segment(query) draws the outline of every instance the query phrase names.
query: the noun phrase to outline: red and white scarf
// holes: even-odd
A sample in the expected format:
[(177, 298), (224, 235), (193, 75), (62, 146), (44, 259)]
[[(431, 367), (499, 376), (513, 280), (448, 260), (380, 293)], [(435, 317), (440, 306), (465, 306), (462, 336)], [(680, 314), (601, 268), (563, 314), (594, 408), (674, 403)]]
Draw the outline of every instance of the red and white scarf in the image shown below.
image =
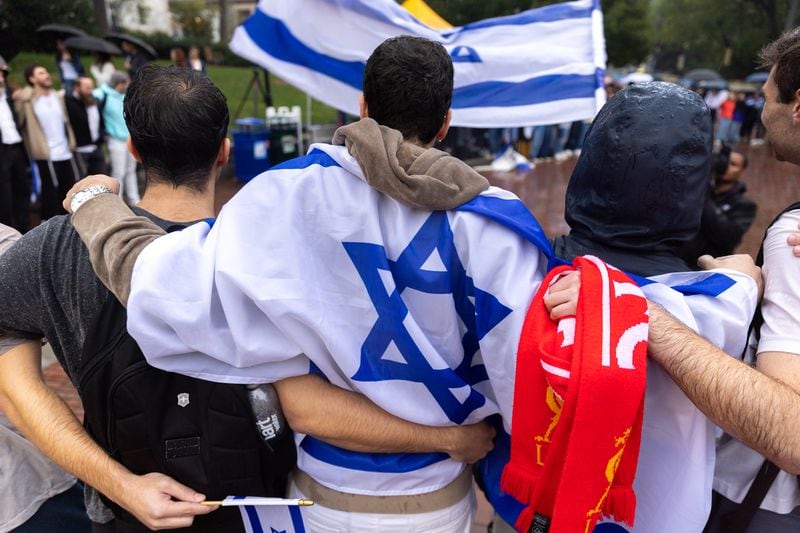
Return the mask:
[[(503, 471), (501, 488), (528, 505), (515, 525), (521, 531), (548, 531), (552, 533), (590, 532), (602, 515), (632, 525), (635, 517), (635, 497), (633, 486), (640, 444), (646, 376), (647, 324), (647, 303), (638, 286), (624, 273), (591, 255), (574, 259), (572, 267), (560, 267), (550, 272), (534, 297), (524, 323), (518, 349), (512, 422), (511, 459)], [(581, 271), (581, 283), (576, 316), (563, 318), (556, 323), (549, 318), (543, 299), (549, 287), (561, 274), (576, 269)]]

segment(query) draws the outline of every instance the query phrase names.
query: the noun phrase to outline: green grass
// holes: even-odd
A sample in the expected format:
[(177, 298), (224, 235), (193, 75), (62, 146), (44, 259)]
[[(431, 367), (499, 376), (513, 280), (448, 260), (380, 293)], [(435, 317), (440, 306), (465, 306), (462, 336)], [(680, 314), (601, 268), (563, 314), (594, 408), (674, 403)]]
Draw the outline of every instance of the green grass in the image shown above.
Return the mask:
[[(240, 104), (252, 78), (252, 69), (244, 67), (208, 66), (208, 75), (226, 97), (232, 118)], [(54, 55), (24, 52), (17, 55), (10, 63), (11, 70), (10, 79), (17, 86), (24, 86), (23, 70), (26, 65), (33, 63), (41, 64), (50, 71), (56, 88), (60, 88)], [(271, 93), (274, 107), (300, 105), (305, 123), (306, 105), (306, 94), (293, 87), (284, 81), (274, 76), (270, 76)], [(336, 122), (337, 114), (336, 110), (325, 105), (316, 100), (312, 100), (312, 122), (316, 124), (330, 124)], [(253, 116), (253, 101), (252, 92), (242, 108), (241, 116)], [(262, 97), (257, 99), (257, 116), (262, 119), (265, 115), (265, 108)], [(120, 70), (124, 68), (122, 58), (112, 58), (116, 67)], [(89, 56), (81, 58), (87, 72), (92, 60)], [(168, 61), (156, 61), (161, 65), (168, 65)], [(261, 78), (263, 84), (263, 74)]]

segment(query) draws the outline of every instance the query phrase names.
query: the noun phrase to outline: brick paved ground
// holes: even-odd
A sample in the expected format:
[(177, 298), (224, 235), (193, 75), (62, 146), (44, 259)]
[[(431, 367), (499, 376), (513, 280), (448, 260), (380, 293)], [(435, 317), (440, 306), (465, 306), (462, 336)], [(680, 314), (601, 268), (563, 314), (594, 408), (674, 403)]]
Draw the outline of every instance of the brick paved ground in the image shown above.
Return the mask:
[[(800, 198), (800, 172), (796, 166), (775, 161), (767, 146), (751, 147), (741, 145), (737, 149), (748, 154), (750, 164), (744, 177), (751, 195), (759, 205), (757, 218), (738, 251), (755, 255), (766, 226), (785, 205)], [(535, 215), (549, 236), (561, 235), (569, 230), (564, 220), (564, 197), (570, 173), (576, 162), (572, 160), (542, 163), (530, 172), (522, 173), (488, 173), (487, 176), (493, 184), (510, 190), (519, 196)], [(45, 369), (45, 379), (69, 404), (82, 419), (82, 409), (77, 394), (58, 364), (54, 364)], [(234, 179), (225, 179), (218, 182), (216, 203), (217, 211), (242, 185)], [(480, 497), (479, 510), (472, 533), (484, 532), (491, 519), (491, 507)]]

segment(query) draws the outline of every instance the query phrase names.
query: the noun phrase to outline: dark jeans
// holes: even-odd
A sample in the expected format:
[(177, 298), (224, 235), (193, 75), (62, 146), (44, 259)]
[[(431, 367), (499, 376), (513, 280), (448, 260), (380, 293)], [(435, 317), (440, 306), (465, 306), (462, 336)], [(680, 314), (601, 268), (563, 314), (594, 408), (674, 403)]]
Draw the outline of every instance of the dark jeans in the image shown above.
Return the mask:
[(0, 143), (0, 223), (16, 228), (20, 233), (24, 233), (30, 228), (30, 182), (27, 169), (28, 161), (22, 143), (7, 145)]
[(108, 174), (108, 167), (106, 159), (102, 149), (98, 146), (96, 146), (94, 151), (88, 153), (76, 152), (76, 156), (78, 161), (79, 171), (81, 178), (91, 175), (98, 174)]
[[(780, 514), (765, 510), (759, 508), (747, 530), (748, 533), (795, 533), (800, 531), (800, 514), (795, 513), (789, 514)], [(738, 508), (738, 504), (726, 498), (715, 491), (713, 497), (712, 513), (703, 533), (725, 533), (724, 516)]]
[(79, 178), (77, 166), (73, 158), (68, 160), (54, 162), (37, 160), (36, 162), (41, 182), (41, 218), (44, 220), (67, 213), (62, 204), (67, 193)]
[(62, 533), (89, 533), (91, 529), (91, 523), (86, 513), (83, 496), (83, 485), (79, 482), (66, 491), (51, 498), (45, 502), (33, 516), (20, 526), (14, 529), (12, 533)]

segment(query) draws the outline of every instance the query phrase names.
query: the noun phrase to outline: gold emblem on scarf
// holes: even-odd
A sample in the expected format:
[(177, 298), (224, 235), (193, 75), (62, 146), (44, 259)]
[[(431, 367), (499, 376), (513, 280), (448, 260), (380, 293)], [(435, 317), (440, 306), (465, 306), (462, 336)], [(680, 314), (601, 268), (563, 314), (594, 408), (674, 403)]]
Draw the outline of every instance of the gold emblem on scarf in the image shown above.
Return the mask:
[(618, 449), (608, 462), (605, 471), (605, 476), (608, 484), (595, 508), (587, 512), (587, 519), (585, 533), (589, 533), (591, 524), (595, 515), (600, 515), (603, 504), (608, 495), (625, 449), (625, 446), (630, 435), (632, 428), (626, 429), (621, 437), (616, 437), (614, 445)]
[(546, 392), (546, 404), (553, 414), (549, 426), (543, 435), (535, 436), (537, 456), (537, 465), (543, 466), (542, 449), (543, 443), (551, 444), (551, 435), (559, 421), (563, 405), (563, 399), (548, 385)]

